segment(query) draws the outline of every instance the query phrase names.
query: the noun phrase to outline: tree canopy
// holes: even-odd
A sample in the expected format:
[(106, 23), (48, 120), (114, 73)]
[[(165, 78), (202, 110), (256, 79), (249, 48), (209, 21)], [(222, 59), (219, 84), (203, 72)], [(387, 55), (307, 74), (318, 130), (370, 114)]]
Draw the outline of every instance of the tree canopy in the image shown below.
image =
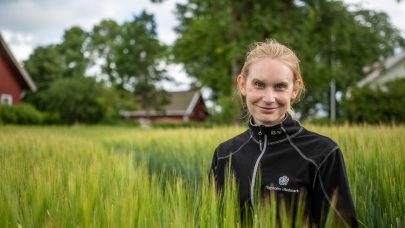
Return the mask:
[(147, 13), (143, 10), (139, 15), (135, 15), (132, 21), (126, 22), (119, 26), (115, 21), (105, 20), (94, 27), (91, 33), (90, 49), (95, 59), (103, 59), (101, 66), (102, 72), (107, 75), (108, 81), (118, 89), (131, 91), (139, 102), (140, 106), (144, 109), (152, 108), (159, 106), (163, 103), (159, 95), (163, 90), (155, 85), (163, 80), (169, 80), (164, 69), (160, 65), (166, 53), (166, 47), (160, 43), (157, 37), (156, 26), (153, 15)]

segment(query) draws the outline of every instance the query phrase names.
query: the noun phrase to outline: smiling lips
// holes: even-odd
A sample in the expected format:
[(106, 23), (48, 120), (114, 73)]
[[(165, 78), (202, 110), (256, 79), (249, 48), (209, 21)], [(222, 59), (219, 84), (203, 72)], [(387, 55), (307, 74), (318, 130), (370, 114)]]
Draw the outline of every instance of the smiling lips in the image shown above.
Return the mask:
[(272, 112), (278, 108), (276, 107), (270, 107), (256, 106), (259, 107), (262, 111), (267, 112)]

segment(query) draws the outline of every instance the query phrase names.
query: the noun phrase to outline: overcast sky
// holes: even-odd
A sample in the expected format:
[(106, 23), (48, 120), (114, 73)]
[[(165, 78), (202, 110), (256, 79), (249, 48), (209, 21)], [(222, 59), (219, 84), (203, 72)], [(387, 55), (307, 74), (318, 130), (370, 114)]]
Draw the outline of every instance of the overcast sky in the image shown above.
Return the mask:
[(18, 60), (22, 60), (27, 58), (35, 46), (60, 42), (64, 31), (72, 26), (77, 25), (87, 30), (89, 30), (103, 19), (112, 19), (120, 23), (130, 20), (134, 14), (138, 14), (144, 9), (154, 14), (158, 27), (159, 38), (166, 43), (172, 43), (176, 38), (172, 28), (176, 25), (176, 21), (173, 12), (175, 8), (175, 3), (182, 1), (167, 0), (160, 4), (151, 3), (150, 0), (44, 0), (0, 0), (0, 31), (14, 53)]
[[(185, 0), (166, 0), (162, 3), (158, 4), (151, 3), (150, 0), (42, 0), (0, 0), (0, 32), (8, 44), (17, 59), (21, 61), (26, 59), (36, 46), (60, 42), (64, 30), (72, 26), (77, 25), (87, 30), (89, 30), (103, 19), (112, 19), (120, 23), (131, 19), (134, 14), (138, 14), (144, 9), (154, 14), (158, 27), (158, 31), (159, 39), (166, 44), (170, 44), (176, 39), (176, 35), (173, 30), (177, 23), (174, 12), (176, 2), (185, 2)], [(386, 12), (391, 18), (391, 22), (405, 34), (405, 0), (398, 4), (396, 0), (344, 0), (344, 2), (352, 4), (361, 4), (363, 8), (372, 9)], [(181, 75), (179, 67), (172, 67), (169, 71), (173, 74), (177, 74)], [(186, 80), (183, 75), (179, 80)]]

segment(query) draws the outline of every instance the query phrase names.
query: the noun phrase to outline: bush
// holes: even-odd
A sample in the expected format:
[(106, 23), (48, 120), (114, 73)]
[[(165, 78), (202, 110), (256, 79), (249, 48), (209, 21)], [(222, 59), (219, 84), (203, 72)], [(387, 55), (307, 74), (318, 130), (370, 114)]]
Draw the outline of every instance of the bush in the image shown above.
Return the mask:
[(47, 112), (43, 112), (43, 124), (50, 124), (48, 125), (57, 124), (63, 124), (62, 120), (61, 119), (59, 114), (57, 113), (52, 112), (52, 113)]
[(95, 80), (91, 78), (69, 78), (55, 81), (45, 93), (48, 98), (46, 106), (46, 111), (52, 113), (57, 113), (59, 116), (61, 121), (68, 124), (81, 123), (98, 123), (105, 118), (107, 114), (111, 114), (114, 110), (110, 110), (112, 103), (114, 100), (114, 94), (109, 91), (100, 84), (97, 84)]
[(43, 120), (44, 115), (31, 105), (23, 103), (20, 104), (16, 106), (12, 106), (0, 105), (0, 119), (2, 123), (7, 124), (41, 124)]
[(41, 124), (43, 119), (43, 114), (36, 109), (36, 108), (31, 105), (22, 103), (22, 104), (19, 105), (15, 107), (15, 112), (17, 116), (17, 123), (20, 124)]
[(17, 122), (17, 116), (14, 110), (14, 106), (0, 105), (0, 118), (2, 122), (2, 123), (7, 124), (16, 124)]
[(405, 96), (405, 79), (399, 79), (387, 83), (382, 87), (376, 89), (372, 89), (368, 87), (362, 88), (357, 88), (352, 91), (350, 99), (345, 102), (344, 107), (346, 111), (347, 118), (350, 122), (365, 123), (405, 123), (405, 100), (403, 99)]
[(218, 102), (220, 109), (219, 111), (212, 111), (212, 115), (210, 117), (208, 121), (214, 124), (233, 124), (243, 122), (244, 117), (246, 117), (247, 112), (242, 110), (242, 104), (240, 98), (237, 94), (232, 95), (234, 96), (224, 96), (219, 99)]

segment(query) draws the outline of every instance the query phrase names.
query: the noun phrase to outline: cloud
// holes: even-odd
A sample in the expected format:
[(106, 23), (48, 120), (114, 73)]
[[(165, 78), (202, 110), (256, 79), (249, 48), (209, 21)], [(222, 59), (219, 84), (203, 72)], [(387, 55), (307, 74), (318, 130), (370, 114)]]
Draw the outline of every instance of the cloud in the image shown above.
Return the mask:
[[(160, 4), (151, 3), (150, 0), (123, 0), (119, 1), (113, 0), (72, 0), (68, 1), (56, 0), (22, 0), (8, 1), (0, 0), (0, 32), (11, 34), (12, 39), (5, 38), (11, 47), (12, 51), (16, 53), (17, 58), (22, 61), (21, 56), (28, 57), (28, 53), (20, 53), (20, 51), (30, 51), (37, 46), (60, 42), (62, 38), (64, 30), (76, 25), (81, 27), (86, 30), (90, 30), (94, 25), (105, 19), (112, 19), (120, 23), (131, 20), (134, 15), (139, 13), (144, 9), (154, 14), (157, 24), (159, 39), (163, 42), (169, 44), (175, 40), (176, 36), (173, 30), (177, 22), (174, 15), (175, 4), (180, 1), (167, 0)], [(31, 41), (18, 41), (14, 38), (19, 36), (32, 37)], [(32, 45), (32, 48), (20, 48), (24, 45)], [(16, 49), (13, 47), (21, 47)]]
[(25, 33), (14, 33), (8, 30), (2, 30), (2, 35), (4, 39), (7, 43), (9, 47), (12, 51), (14, 56), (19, 60), (26, 59), (28, 58), (30, 53), (32, 53), (34, 45), (33, 42), (34, 40), (34, 36), (30, 34)]
[(395, 0), (376, 1), (364, 0), (346, 0), (344, 1), (346, 4), (357, 5), (361, 7), (361, 8), (378, 11), (379, 12), (386, 12), (390, 18), (390, 22), (397, 28), (402, 32), (402, 35), (405, 35), (405, 17), (402, 16), (405, 14), (405, 4), (402, 0), (402, 2), (398, 2)]

